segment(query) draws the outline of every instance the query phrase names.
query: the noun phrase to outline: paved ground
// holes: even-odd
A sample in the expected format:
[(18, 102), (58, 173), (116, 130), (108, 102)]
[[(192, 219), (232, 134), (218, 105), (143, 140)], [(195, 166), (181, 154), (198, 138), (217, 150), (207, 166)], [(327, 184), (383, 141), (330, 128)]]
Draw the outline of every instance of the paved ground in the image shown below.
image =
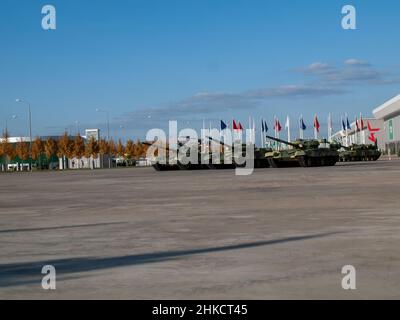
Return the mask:
[[(173, 172), (155, 172), (152, 168), (88, 171), (0, 174), (0, 298), (148, 298), (152, 299), (183, 298), (242, 298), (246, 299), (293, 298), (335, 298), (400, 298), (400, 161), (379, 161), (375, 163), (348, 164), (327, 168), (258, 169), (252, 176), (238, 177), (231, 171)], [(57, 268), (57, 290), (50, 292), (41, 289), (41, 267), (48, 263)], [(350, 264), (357, 269), (357, 291), (346, 291), (341, 288), (341, 267)]]

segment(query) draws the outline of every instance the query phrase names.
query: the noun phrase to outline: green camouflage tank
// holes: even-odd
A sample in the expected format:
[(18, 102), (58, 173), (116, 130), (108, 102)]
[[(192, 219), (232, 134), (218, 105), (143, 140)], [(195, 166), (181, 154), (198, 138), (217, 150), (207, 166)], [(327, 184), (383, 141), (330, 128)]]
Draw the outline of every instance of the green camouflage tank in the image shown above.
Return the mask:
[(270, 166), (275, 168), (282, 167), (306, 167), (329, 166), (334, 166), (339, 159), (338, 146), (335, 144), (328, 143), (326, 139), (319, 140), (313, 139), (305, 140), (301, 139), (291, 142), (279, 139), (267, 135), (267, 138), (277, 142), (282, 143), (291, 147), (290, 149), (276, 150), (271, 150), (264, 155), (268, 159)]
[(343, 150), (339, 153), (340, 161), (344, 162), (353, 161), (376, 161), (381, 157), (381, 152), (378, 148), (376, 144), (369, 144), (371, 145), (363, 144), (354, 144), (348, 147), (342, 146)]

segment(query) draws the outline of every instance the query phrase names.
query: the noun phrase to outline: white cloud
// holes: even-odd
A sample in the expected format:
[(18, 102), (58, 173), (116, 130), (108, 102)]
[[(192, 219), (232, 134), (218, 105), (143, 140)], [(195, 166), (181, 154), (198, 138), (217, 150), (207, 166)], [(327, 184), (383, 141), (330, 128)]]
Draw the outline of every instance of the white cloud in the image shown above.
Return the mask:
[(371, 64), (369, 62), (356, 59), (352, 58), (353, 59), (349, 59), (344, 62), (345, 65), (352, 66), (371, 66)]

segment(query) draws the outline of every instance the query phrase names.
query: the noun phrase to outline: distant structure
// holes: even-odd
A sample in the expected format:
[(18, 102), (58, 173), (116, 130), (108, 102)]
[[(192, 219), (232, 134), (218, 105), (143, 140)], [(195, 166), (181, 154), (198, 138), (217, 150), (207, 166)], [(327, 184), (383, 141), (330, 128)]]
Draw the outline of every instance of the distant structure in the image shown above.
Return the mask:
[(95, 137), (93, 138), (97, 141), (101, 140), (100, 139), (100, 129), (85, 129), (85, 134), (84, 138), (87, 140), (90, 140), (91, 137)]
[[(55, 157), (49, 161), (49, 168), (53, 169), (57, 168), (61, 170), (66, 169), (84, 169), (107, 168), (111, 163), (111, 166), (115, 166), (115, 162), (109, 160), (109, 155), (99, 155), (95, 158), (92, 156), (88, 158), (85, 156), (79, 159), (74, 157), (75, 158), (64, 159)], [(6, 165), (6, 170), (15, 170), (17, 171), (28, 170), (30, 162), (13, 159), (6, 163), (0, 162), (0, 168), (4, 171)], [(100, 129), (86, 129), (83, 137), (85, 144), (93, 136), (97, 142), (100, 140)], [(29, 137), (8, 137), (7, 141), (11, 144), (16, 144), (21, 141), (27, 143), (31, 142)], [(40, 140), (44, 143), (49, 139), (52, 139), (57, 142), (62, 138), (62, 135), (54, 135), (52, 136), (39, 136)], [(76, 140), (76, 135), (72, 135), (68, 137), (72, 140)], [(0, 141), (1, 143), (4, 139), (0, 137)]]
[(364, 127), (362, 131), (357, 131), (357, 126), (354, 120), (350, 125), (351, 129), (347, 130), (348, 131), (341, 130), (335, 133), (332, 138), (346, 144), (346, 139), (348, 144), (359, 143), (373, 144), (376, 137), (379, 149), (392, 154), (399, 154), (400, 150), (400, 95), (397, 96), (389, 100), (376, 108), (372, 112), (375, 118), (364, 118)]
[(376, 119), (382, 121), (382, 127), (384, 134), (385, 150), (390, 150), (391, 154), (398, 154), (400, 150), (400, 94), (389, 100), (372, 111)]
[(364, 126), (363, 131), (357, 131), (357, 126), (355, 121), (351, 122), (350, 125), (351, 129), (347, 130), (348, 131), (341, 130), (335, 133), (332, 137), (335, 140), (340, 142), (344, 145), (361, 144), (374, 144), (375, 142), (370, 139), (370, 133), (368, 129), (368, 122), (371, 127), (379, 129), (380, 130), (373, 135), (377, 139), (378, 149), (385, 150), (386, 143), (385, 140), (385, 134), (382, 120), (373, 118), (363, 118)]

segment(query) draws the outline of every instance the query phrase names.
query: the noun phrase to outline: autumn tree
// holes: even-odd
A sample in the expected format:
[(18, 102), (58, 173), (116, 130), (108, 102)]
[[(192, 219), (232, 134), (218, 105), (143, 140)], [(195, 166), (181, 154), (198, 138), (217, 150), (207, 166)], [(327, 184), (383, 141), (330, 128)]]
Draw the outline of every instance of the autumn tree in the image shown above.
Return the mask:
[(116, 154), (120, 157), (124, 157), (125, 151), (124, 145), (122, 143), (121, 139), (119, 139), (117, 147)]
[[(101, 164), (103, 167), (104, 163), (104, 155), (108, 155), (111, 153), (110, 146), (111, 140), (108, 144), (107, 141), (104, 139), (100, 139), (98, 143), (98, 153), (100, 154)], [(115, 149), (115, 145), (113, 145), (114, 147)]]
[(62, 159), (62, 168), (65, 169), (67, 168), (67, 158), (72, 157), (73, 153), (73, 143), (69, 136), (67, 132), (65, 132), (58, 142), (58, 147), (57, 156)]
[(139, 141), (141, 140), (137, 140), (137, 142), (135, 144), (135, 157), (138, 159), (144, 156), (145, 150), (144, 145)]
[(2, 139), (0, 146), (0, 153), (5, 161), (5, 164), (6, 168), (9, 161), (15, 157), (15, 151), (14, 146), (10, 143), (9, 142), (9, 136), (7, 131), (4, 131)]
[(94, 169), (94, 160), (92, 159), (97, 159), (99, 152), (99, 145), (97, 140), (92, 136), (87, 143), (85, 149), (85, 155), (88, 159), (89, 162), (90, 160), (90, 168)]
[(104, 139), (100, 139), (98, 143), (99, 154), (102, 155), (108, 154), (110, 152), (109, 143)]
[(125, 146), (125, 155), (127, 159), (131, 159), (134, 155), (134, 145), (132, 140), (130, 139), (128, 139)]
[(78, 157), (79, 161), (78, 168), (80, 168), (81, 157), (82, 158), (84, 156), (85, 152), (85, 144), (83, 138), (79, 135), (77, 135), (74, 141), (73, 146), (73, 154), (77, 159)]
[(149, 149), (149, 145), (147, 144), (143, 144), (142, 142), (142, 156), (145, 157), (146, 157), (148, 149)]
[(16, 154), (20, 160), (25, 161), (29, 159), (29, 148), (27, 143), (22, 140), (24, 139), (20, 138), (16, 145)]
[(58, 147), (56, 142), (54, 139), (48, 138), (45, 143), (44, 146), (44, 150), (46, 158), (47, 158), (48, 162), (50, 162), (52, 157), (57, 155)]
[(114, 140), (110, 140), (108, 143), (108, 151), (110, 154), (110, 155), (115, 157), (117, 154), (117, 148), (115, 143)]
[(42, 154), (44, 149), (43, 146), (42, 140), (38, 137), (36, 137), (32, 144), (32, 159), (35, 161), (39, 160)]

